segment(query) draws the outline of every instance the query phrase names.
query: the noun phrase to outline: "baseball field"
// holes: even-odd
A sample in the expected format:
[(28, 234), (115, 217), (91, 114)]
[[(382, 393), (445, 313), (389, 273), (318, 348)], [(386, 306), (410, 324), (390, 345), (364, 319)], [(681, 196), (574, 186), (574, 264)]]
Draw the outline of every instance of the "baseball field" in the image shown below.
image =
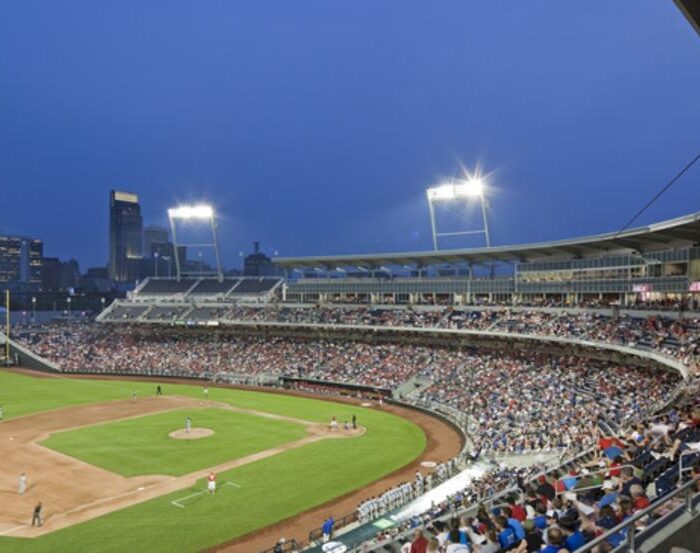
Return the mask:
[[(0, 550), (4, 552), (122, 551), (198, 551), (227, 542), (231, 551), (258, 551), (237, 539), (299, 515), (341, 496), (348, 498), (343, 508), (360, 499), (347, 495), (365, 486), (391, 484), (377, 481), (423, 458), (429, 440), (421, 427), (383, 406), (370, 407), (284, 394), (214, 387), (205, 394), (202, 386), (161, 382), (163, 396), (157, 396), (155, 382), (140, 381), (43, 377), (0, 370), (0, 404), (5, 415), (0, 424)], [(29, 526), (33, 507), (40, 500), (44, 507), (44, 525), (40, 528)], [(213, 470), (217, 475), (217, 494), (206, 494), (206, 477)], [(24, 495), (18, 495), (18, 477), (23, 471), (27, 474), (29, 487)], [(356, 415), (359, 429), (343, 430), (343, 423)], [(337, 431), (331, 431), (327, 424), (334, 416), (342, 423)], [(191, 434), (184, 431), (186, 417), (191, 419)], [(331, 505), (326, 508), (335, 516), (343, 515)]]

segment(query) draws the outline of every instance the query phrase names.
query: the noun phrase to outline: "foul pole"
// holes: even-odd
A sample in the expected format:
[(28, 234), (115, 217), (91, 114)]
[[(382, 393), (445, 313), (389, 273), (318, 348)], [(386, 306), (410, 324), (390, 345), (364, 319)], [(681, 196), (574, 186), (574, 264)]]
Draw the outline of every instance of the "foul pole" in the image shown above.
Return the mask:
[(5, 353), (6, 365), (10, 365), (10, 292), (8, 288), (6, 291), (6, 321), (5, 344)]

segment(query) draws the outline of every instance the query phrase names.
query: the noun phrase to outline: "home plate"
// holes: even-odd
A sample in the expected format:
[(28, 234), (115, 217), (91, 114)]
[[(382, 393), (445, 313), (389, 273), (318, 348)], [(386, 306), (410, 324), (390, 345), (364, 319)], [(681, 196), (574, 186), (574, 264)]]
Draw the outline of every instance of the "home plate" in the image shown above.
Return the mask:
[(142, 491), (146, 488), (143, 486), (141, 486), (137, 488), (139, 492), (140, 491)]

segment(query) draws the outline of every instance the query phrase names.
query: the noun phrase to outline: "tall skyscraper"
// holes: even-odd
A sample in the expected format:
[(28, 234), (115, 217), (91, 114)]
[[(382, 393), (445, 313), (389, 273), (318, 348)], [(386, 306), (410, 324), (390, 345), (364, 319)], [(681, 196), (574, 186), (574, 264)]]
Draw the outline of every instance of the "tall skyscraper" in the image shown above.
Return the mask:
[(143, 229), (143, 222), (138, 201), (138, 194), (113, 190), (110, 193), (110, 243), (109, 276), (117, 282), (124, 282), (135, 281), (138, 277), (139, 266), (142, 255)]
[(144, 228), (143, 247), (143, 257), (151, 258), (157, 250), (152, 246), (155, 244), (168, 242), (168, 230), (164, 227), (151, 225)]

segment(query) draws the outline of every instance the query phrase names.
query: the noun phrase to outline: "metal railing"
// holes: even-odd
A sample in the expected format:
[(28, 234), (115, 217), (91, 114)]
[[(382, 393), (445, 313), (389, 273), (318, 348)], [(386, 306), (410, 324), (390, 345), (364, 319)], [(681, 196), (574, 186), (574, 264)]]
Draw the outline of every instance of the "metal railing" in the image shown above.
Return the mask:
[(694, 470), (692, 466), (688, 466), (684, 467), (683, 462), (685, 457), (691, 455), (695, 455), (699, 453), (698, 450), (691, 449), (680, 452), (678, 463), (678, 470), (679, 482), (682, 481), (684, 471), (685, 472)]
[[(700, 479), (696, 478), (677, 488), (653, 503), (648, 507), (636, 513), (602, 535), (589, 542), (579, 549), (577, 549), (577, 553), (586, 553), (591, 551), (597, 546), (606, 542), (610, 537), (622, 532), (626, 534), (625, 541), (613, 551), (628, 551), (632, 553), (639, 551), (642, 544), (668, 522), (670, 516), (685, 512), (693, 518), (697, 515), (696, 506), (700, 499), (700, 493), (694, 491)], [(677, 497), (682, 495), (684, 500), (682, 504), (653, 522), (638, 533), (635, 532), (636, 523), (653, 513), (661, 507), (669, 503)]]
[(291, 539), (284, 542), (285, 543), (279, 542), (272, 547), (263, 550), (259, 553), (287, 553), (298, 552), (302, 550), (297, 540)]
[[(334, 522), (333, 529), (335, 531), (349, 525), (357, 520), (357, 512), (354, 511), (341, 517)], [(321, 526), (310, 531), (308, 537), (309, 544), (320, 545), (324, 534)]]
[[(588, 472), (584, 475), (579, 476), (580, 480), (588, 479), (600, 474), (605, 474), (616, 471), (619, 471), (625, 468), (629, 468), (636, 469), (635, 465), (629, 464), (617, 466), (612, 466), (593, 471)], [(604, 485), (604, 481), (599, 483), (593, 484), (582, 487), (574, 487), (570, 489), (566, 489), (556, 492), (556, 495), (562, 495), (568, 493), (577, 493), (583, 491), (588, 491), (600, 488)]]

